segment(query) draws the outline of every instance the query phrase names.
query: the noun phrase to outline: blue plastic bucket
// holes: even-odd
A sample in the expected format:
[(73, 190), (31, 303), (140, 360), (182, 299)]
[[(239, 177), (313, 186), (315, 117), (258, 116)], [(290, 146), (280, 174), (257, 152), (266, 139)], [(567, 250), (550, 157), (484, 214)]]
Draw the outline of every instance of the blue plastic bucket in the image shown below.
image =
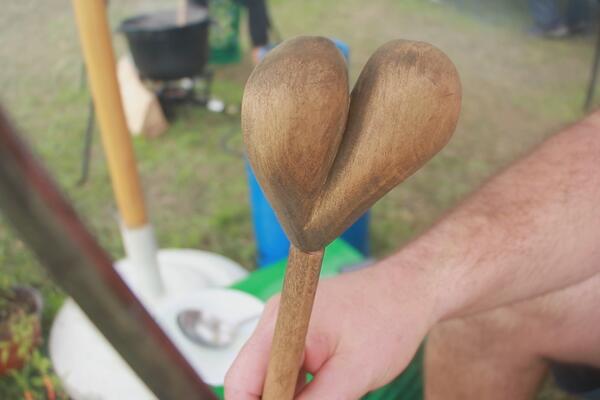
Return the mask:
[(340, 51), (344, 57), (346, 61), (346, 63), (348, 63), (350, 58), (350, 49), (348, 45), (342, 41), (338, 39), (334, 38), (330, 38), (330, 40), (332, 40), (336, 46)]
[[(250, 198), (252, 215), (255, 238), (257, 243), (257, 261), (259, 268), (273, 263), (287, 257), (290, 244), (273, 211), (248, 163), (246, 163), (250, 193)], [(369, 256), (369, 246), (368, 233), (370, 216), (368, 211), (352, 225), (348, 230), (343, 233), (341, 237), (365, 256)]]

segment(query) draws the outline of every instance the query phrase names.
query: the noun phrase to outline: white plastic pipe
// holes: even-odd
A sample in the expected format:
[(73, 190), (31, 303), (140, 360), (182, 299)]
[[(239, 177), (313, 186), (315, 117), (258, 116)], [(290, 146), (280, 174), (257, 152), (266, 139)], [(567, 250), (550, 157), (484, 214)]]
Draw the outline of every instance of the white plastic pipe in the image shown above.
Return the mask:
[(150, 224), (135, 228), (128, 228), (121, 222), (121, 233), (125, 250), (129, 264), (132, 269), (131, 273), (127, 274), (130, 279), (130, 284), (140, 298), (145, 302), (151, 302), (157, 300), (164, 292), (164, 287), (157, 259), (157, 254), (158, 250), (153, 229)]

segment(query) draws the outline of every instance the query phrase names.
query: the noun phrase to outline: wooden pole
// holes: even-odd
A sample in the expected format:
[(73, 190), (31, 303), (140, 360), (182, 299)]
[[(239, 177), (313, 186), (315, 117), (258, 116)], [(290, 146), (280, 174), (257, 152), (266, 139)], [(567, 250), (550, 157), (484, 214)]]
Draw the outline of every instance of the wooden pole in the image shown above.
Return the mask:
[(81, 43), (86, 64), (97, 116), (101, 130), (103, 146), (105, 151), (114, 192), (121, 217), (126, 227), (130, 229), (141, 227), (147, 223), (147, 218), (145, 205), (131, 140), (124, 113), (116, 73), (116, 65), (107, 17), (106, 0), (72, 0)]
[(270, 400), (293, 399), (298, 374), (302, 361), (306, 335), (316, 291), (324, 253), (323, 249), (313, 252), (305, 252), (291, 245), (288, 260), (281, 299), (271, 351), (269, 364), (262, 399)]
[(47, 173), (18, 138), (0, 107), (0, 209), (26, 244), (31, 248), (42, 265), (46, 267), (56, 281), (78, 304), (94, 324), (146, 385), (160, 400), (201, 399), (216, 399), (210, 388), (201, 379), (114, 269), (113, 262), (82, 223), (73, 209), (60, 192)]
[(341, 54), (329, 40), (316, 37), (299, 37), (280, 44), (255, 68), (246, 84), (242, 109), (242, 125), (249, 162), (292, 244), (263, 394), (266, 400), (288, 400), (293, 398), (299, 371), (302, 365), (302, 354), (320, 269), (323, 248), (341, 233), (381, 197), (413, 173), (444, 146), (455, 129), (460, 108), (461, 88), (455, 67), (442, 52), (425, 43), (396, 40), (381, 46), (366, 64), (350, 96), (348, 92), (346, 67)]

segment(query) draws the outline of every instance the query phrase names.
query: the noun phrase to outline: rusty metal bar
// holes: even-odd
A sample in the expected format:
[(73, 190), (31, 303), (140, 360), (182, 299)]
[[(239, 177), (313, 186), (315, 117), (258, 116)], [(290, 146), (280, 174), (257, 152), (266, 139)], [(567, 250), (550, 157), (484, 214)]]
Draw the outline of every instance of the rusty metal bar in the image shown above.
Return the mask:
[(215, 399), (215, 395), (201, 379), (113, 268), (112, 260), (86, 228), (48, 174), (19, 138), (0, 106), (0, 208), (23, 240), (34, 252), (41, 264), (48, 269), (56, 281), (77, 303), (112, 345), (160, 400)]

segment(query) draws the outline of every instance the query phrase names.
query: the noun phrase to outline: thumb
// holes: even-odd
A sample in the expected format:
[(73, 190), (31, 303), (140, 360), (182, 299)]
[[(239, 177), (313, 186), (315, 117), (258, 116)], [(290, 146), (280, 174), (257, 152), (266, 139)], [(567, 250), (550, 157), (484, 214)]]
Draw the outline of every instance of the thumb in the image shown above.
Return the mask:
[(355, 356), (351, 361), (343, 355), (336, 355), (327, 361), (315, 374), (315, 379), (305, 387), (300, 394), (297, 400), (304, 400), (327, 399), (335, 400), (358, 399), (370, 390), (371, 380), (369, 375), (357, 364)]
[(260, 399), (267, 368), (275, 321), (275, 317), (277, 309), (277, 301), (271, 301), (266, 306), (258, 325), (253, 334), (243, 347), (227, 373), (225, 379), (225, 398), (229, 400), (256, 400)]

